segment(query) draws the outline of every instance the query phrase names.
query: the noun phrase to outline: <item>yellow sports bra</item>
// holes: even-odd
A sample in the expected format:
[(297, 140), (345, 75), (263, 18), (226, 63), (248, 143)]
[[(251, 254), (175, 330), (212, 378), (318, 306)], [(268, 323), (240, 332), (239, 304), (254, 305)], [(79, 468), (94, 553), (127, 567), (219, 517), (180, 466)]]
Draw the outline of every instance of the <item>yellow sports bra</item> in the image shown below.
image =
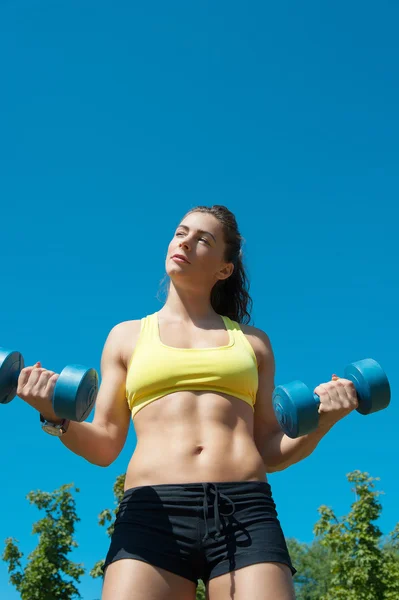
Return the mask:
[(158, 318), (158, 312), (141, 318), (141, 330), (136, 347), (129, 362), (126, 380), (126, 396), (133, 419), (140, 410), (152, 402), (171, 393), (179, 391), (200, 391), (205, 390), (223, 393), (239, 398), (254, 407), (258, 385), (258, 369), (256, 357), (252, 347), (242, 331), (239, 324), (225, 316), (221, 316), (229, 334), (229, 343), (224, 346), (205, 348), (177, 348), (165, 345), (160, 341)]

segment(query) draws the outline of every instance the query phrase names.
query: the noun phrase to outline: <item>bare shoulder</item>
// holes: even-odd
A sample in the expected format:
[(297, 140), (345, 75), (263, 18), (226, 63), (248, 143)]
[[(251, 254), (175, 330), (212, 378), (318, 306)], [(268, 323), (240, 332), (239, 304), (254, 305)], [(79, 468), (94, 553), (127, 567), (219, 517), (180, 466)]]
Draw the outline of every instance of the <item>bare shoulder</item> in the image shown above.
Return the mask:
[(253, 326), (242, 324), (240, 324), (241, 329), (253, 348), (257, 359), (258, 365), (266, 360), (273, 360), (273, 353), (271, 343), (268, 335), (263, 330)]
[(140, 334), (141, 326), (141, 319), (131, 320), (121, 322), (113, 326), (108, 335), (106, 344), (111, 348), (115, 354), (119, 354), (121, 362), (127, 367), (128, 363), (137, 343)]

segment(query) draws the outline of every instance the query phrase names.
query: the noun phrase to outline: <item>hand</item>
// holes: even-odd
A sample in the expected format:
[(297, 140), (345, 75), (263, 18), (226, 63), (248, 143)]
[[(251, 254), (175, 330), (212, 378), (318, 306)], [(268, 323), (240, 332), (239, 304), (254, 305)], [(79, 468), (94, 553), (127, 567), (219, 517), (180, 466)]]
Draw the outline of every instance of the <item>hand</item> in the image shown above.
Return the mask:
[(54, 390), (59, 374), (41, 367), (41, 363), (37, 362), (35, 365), (27, 367), (21, 370), (18, 380), (17, 395), (23, 400), (41, 412), (45, 418), (50, 419), (61, 420), (55, 414), (52, 405), (52, 399)]
[(320, 399), (320, 404), (318, 409), (319, 415), (319, 427), (324, 427), (329, 428), (358, 407), (358, 402), (356, 390), (354, 384), (349, 380), (340, 378), (334, 374), (331, 381), (320, 385), (314, 389), (314, 393), (318, 395)]

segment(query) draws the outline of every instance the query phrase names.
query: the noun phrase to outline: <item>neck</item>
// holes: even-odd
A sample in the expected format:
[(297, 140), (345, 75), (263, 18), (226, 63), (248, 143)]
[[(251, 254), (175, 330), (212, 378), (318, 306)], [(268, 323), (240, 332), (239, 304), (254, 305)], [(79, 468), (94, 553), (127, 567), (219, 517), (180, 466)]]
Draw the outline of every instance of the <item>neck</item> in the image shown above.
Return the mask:
[(179, 317), (183, 321), (196, 321), (205, 320), (214, 317), (216, 314), (211, 304), (209, 291), (197, 290), (189, 290), (177, 288), (171, 280), (168, 297), (163, 307), (158, 313), (167, 314)]

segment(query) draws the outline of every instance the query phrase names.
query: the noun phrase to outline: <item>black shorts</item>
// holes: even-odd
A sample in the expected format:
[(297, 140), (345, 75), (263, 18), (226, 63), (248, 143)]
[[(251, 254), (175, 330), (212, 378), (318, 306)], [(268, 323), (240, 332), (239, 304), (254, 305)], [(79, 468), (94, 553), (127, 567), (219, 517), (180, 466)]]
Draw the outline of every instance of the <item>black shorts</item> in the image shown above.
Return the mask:
[(113, 535), (103, 568), (103, 574), (110, 563), (125, 558), (137, 559), (180, 575), (196, 583), (201, 579), (206, 583), (209, 579), (255, 563), (274, 562), (287, 564), (294, 576), (296, 570), (292, 565), (281, 526), (278, 519), (270, 485), (265, 481), (169, 484), (136, 487), (126, 490), (117, 512)]

